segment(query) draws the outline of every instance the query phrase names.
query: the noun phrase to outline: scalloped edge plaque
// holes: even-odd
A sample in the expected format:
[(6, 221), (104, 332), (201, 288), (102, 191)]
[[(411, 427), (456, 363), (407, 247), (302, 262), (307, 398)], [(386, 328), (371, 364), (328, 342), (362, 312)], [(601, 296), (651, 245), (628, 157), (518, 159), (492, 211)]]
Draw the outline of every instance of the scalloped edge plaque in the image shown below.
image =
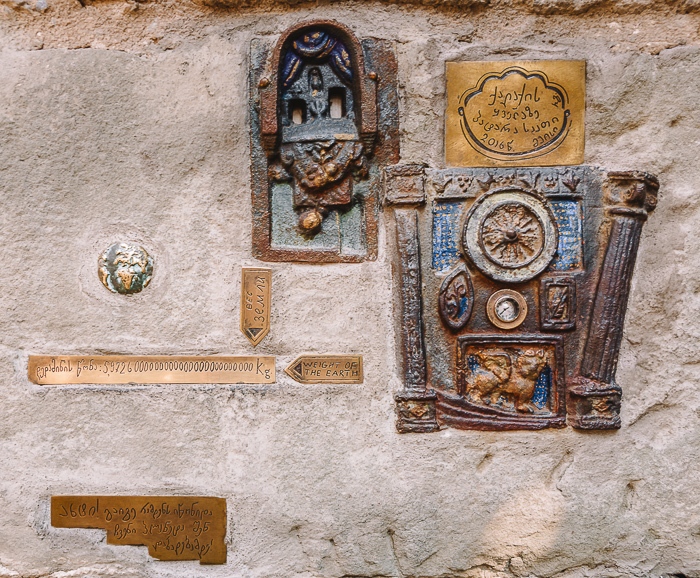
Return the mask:
[(548, 166), (581, 164), (584, 158), (585, 82), (586, 62), (582, 61), (543, 60), (533, 61), (446, 62), (447, 99), (445, 141), (446, 161), (449, 166), (484, 167)]

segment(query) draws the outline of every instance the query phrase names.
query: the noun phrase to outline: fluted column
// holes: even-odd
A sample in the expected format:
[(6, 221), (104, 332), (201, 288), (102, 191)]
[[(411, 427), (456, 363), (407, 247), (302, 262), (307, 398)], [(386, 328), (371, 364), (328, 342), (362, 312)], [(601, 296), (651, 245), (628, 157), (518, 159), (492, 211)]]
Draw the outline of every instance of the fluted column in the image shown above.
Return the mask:
[(624, 321), (638, 246), (643, 225), (649, 214), (656, 206), (658, 186), (658, 180), (650, 174), (639, 172), (609, 173), (605, 185), (605, 200), (607, 216), (610, 221), (610, 233), (592, 308), (589, 327), (578, 378), (569, 392), (572, 406), (569, 411), (569, 424), (580, 429), (618, 429), (621, 424), (619, 415), (622, 390), (614, 381), (623, 331)]
[(435, 409), (436, 392), (428, 388), (423, 324), (421, 263), (417, 208), (426, 202), (423, 187), (423, 167), (406, 165), (387, 168), (385, 172), (385, 204), (395, 207), (394, 212), (396, 227), (396, 245), (398, 256), (397, 281), (399, 285), (401, 321), (400, 331), (403, 368), (403, 387), (395, 396), (397, 407), (397, 429), (400, 433), (437, 431), (438, 427)]

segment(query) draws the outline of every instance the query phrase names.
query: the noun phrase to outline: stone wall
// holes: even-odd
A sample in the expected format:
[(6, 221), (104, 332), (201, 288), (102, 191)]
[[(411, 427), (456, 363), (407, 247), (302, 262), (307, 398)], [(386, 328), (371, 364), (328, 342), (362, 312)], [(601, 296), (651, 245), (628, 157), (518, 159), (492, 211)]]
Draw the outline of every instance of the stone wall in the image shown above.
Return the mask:
[[(477, 577), (700, 576), (700, 339), (699, 202), (700, 3), (693, 0), (520, 0), (252, 2), (233, 0), (138, 2), (55, 0), (0, 1), (0, 229), (2, 264), (0, 279), (0, 577), (309, 577)], [(432, 434), (400, 435), (395, 431), (393, 393), (401, 387), (392, 286), (393, 235), (381, 216), (378, 260), (352, 265), (272, 264), (274, 295), (271, 333), (254, 352), (278, 356), (278, 380), (272, 386), (37, 386), (27, 381), (27, 355), (56, 353), (243, 354), (254, 351), (238, 329), (240, 266), (260, 264), (251, 257), (250, 155), (247, 100), (248, 48), (253, 37), (275, 37), (294, 22), (319, 17), (338, 19), (361, 36), (393, 40), (398, 58), (402, 162), (443, 166), (444, 63), (451, 60), (578, 59), (587, 60), (586, 163), (614, 170), (642, 169), (657, 174), (661, 183), (659, 206), (644, 229), (631, 296), (617, 378), (625, 391), (620, 432), (583, 434), (572, 429), (532, 432), (479, 432), (448, 429)], [(227, 566), (200, 567), (196, 562), (155, 562), (143, 548), (108, 546), (102, 531), (55, 529), (49, 524), (49, 497), (58, 494), (178, 494), (225, 496), (229, 508)], [(139, 241), (153, 253), (156, 269), (150, 287), (128, 298), (105, 291), (96, 274), (97, 257), (119, 238)], [(300, 385), (280, 370), (304, 352), (363, 354), (366, 375), (364, 385)]]

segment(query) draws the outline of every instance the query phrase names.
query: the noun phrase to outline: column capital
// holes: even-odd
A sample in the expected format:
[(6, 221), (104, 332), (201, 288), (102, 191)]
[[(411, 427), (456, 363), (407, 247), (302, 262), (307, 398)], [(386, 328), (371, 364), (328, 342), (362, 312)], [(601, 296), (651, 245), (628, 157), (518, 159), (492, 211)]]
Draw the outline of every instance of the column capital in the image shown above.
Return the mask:
[(646, 219), (649, 213), (654, 210), (657, 204), (657, 197), (659, 186), (659, 180), (653, 175), (640, 171), (623, 171), (621, 172), (609, 172), (603, 186), (605, 203), (611, 213), (621, 213)]

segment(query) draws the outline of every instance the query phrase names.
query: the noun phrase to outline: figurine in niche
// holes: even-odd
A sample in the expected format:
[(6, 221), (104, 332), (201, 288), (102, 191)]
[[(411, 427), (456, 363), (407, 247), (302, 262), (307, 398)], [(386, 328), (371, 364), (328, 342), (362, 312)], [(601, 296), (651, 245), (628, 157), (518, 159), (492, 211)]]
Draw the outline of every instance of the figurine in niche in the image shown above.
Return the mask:
[(281, 102), (278, 113), (281, 127), (281, 140), (279, 150), (279, 164), (271, 170), (277, 180), (291, 180), (293, 188), (293, 205), (299, 216), (299, 227), (303, 235), (312, 237), (319, 232), (330, 208), (347, 209), (353, 200), (353, 179), (366, 178), (368, 172), (365, 148), (360, 140), (355, 120), (352, 84), (353, 70), (350, 56), (344, 44), (328, 32), (320, 29), (302, 33), (293, 40), (282, 62)]
[(471, 374), (467, 384), (467, 396), (472, 402), (491, 405), (493, 393), (498, 391), (499, 386), (507, 381), (510, 377), (512, 369), (510, 357), (505, 353), (494, 353), (486, 354), (482, 352), (478, 352), (469, 358), (469, 365)]

